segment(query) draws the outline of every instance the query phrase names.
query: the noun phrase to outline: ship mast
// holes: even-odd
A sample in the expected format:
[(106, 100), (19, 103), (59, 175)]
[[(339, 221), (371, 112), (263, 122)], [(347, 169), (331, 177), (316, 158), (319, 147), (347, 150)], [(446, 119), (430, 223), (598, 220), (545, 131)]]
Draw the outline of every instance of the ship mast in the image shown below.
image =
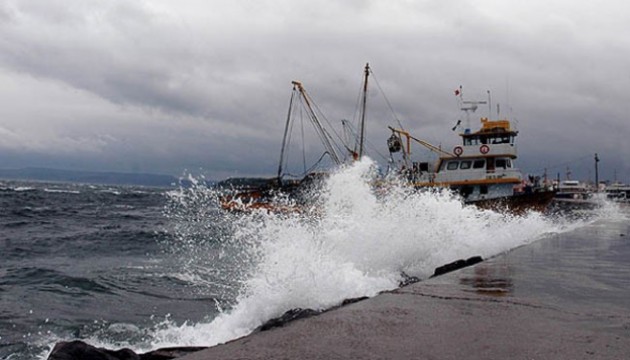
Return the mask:
[(362, 103), (360, 125), (360, 130), (358, 155), (358, 159), (362, 158), (364, 148), (365, 128), (366, 109), (367, 97), (368, 78), (370, 72), (369, 63), (366, 63), (364, 74), (364, 79), (362, 99)]
[(302, 85), (300, 81), (292, 81), (293, 85), (297, 88), (303, 99), (307, 107), (309, 116), (314, 127), (327, 152), (330, 156), (336, 165), (340, 165), (342, 163), (335, 149), (332, 145), (328, 134), (321, 124), (311, 105), (311, 102), (305, 90)]
[(294, 85), (292, 93), (290, 100), (288, 111), (287, 118), (285, 126), (284, 133), (281, 150), (279, 165), (278, 169), (278, 173), (277, 177), (279, 182), (282, 175), (282, 171), (284, 159), (284, 155), (286, 146), (287, 138), (291, 120), (291, 115), (293, 107), (293, 102), (295, 95), (296, 84)]

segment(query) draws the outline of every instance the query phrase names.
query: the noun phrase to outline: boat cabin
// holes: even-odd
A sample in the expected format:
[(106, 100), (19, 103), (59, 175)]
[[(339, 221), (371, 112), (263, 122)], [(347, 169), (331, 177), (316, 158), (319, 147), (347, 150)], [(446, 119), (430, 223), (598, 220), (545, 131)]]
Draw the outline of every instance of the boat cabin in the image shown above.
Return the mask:
[[(441, 154), (436, 163), (432, 166), (425, 162), (413, 162), (411, 167), (404, 170), (407, 178), (416, 187), (447, 187), (459, 193), (467, 200), (473, 201), (514, 195), (515, 187), (522, 185), (522, 175), (515, 165), (514, 161), (517, 157), (517, 150), (515, 140), (518, 132), (512, 129), (509, 120), (490, 120), (486, 118), (481, 118), (481, 128), (475, 132), (466, 131), (460, 134), (462, 138), (462, 144), (457, 146), (449, 153), (408, 135), (406, 132), (393, 129), (395, 135), (390, 139), (392, 144), (396, 139), (397, 148), (389, 147), (391, 151), (404, 149), (408, 155), (409, 141), (411, 139)], [(396, 136), (404, 136), (408, 139), (406, 143)]]

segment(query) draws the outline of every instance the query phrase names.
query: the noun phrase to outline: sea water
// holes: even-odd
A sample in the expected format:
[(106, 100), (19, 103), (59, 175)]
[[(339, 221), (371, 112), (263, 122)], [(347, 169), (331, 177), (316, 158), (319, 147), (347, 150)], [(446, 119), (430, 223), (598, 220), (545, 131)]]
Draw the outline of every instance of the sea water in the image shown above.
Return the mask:
[(373, 295), (397, 287), (404, 274), (427, 279), (436, 267), (458, 259), (479, 255), (487, 258), (556, 234), (577, 231), (600, 221), (627, 221), (616, 205), (607, 203), (587, 216), (560, 217), (533, 212), (518, 216), (463, 206), (461, 200), (447, 191), (418, 192), (392, 182), (387, 186), (374, 187), (376, 172), (374, 164), (367, 159), (334, 172), (312, 196), (313, 206), (294, 213), (269, 213), (263, 210), (240, 214), (226, 213), (218, 208), (219, 193), (191, 176), (193, 186), (171, 189), (8, 182), (0, 184), (1, 217), (0, 254), (0, 359), (45, 359), (55, 342), (81, 339), (93, 345), (114, 348), (128, 347), (139, 352), (170, 346), (209, 346), (247, 335), (268, 320), (295, 308), (326, 309), (340, 304), (345, 299)]

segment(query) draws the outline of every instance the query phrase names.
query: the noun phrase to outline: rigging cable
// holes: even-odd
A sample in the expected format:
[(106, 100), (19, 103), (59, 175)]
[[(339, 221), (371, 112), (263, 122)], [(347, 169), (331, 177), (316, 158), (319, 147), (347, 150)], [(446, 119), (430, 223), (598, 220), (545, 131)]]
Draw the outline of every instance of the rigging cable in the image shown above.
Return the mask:
[(279, 163), (278, 172), (278, 177), (279, 179), (282, 175), (282, 170), (284, 158), (285, 149), (287, 142), (287, 138), (291, 116), (292, 106), (295, 95), (295, 87), (294, 87), (291, 95), (287, 117), (281, 149), (280, 159)]
[(323, 114), (319, 109), (312, 99), (309, 101), (310, 96), (307, 97), (302, 88), (301, 89), (302, 95), (300, 99), (303, 107), (309, 109), (309, 117), (311, 118), (311, 122), (316, 131), (317, 135), (319, 136), (322, 143), (328, 152), (335, 163), (339, 164), (342, 162), (339, 158), (335, 149), (335, 145), (339, 149), (338, 144), (333, 141), (332, 137), (329, 133), (328, 130), (323, 127), (315, 111), (316, 109), (330, 126), (330, 124)]
[(400, 129), (404, 129), (404, 128), (401, 122), (396, 115), (396, 114), (390, 102), (382, 89), (378, 80), (370, 68), (370, 73), (371, 73), (379, 90), (383, 96), (390, 110)]
[[(293, 133), (294, 121), (291, 121), (289, 127), (289, 132), (287, 140), (287, 148), (291, 149), (290, 148)], [(285, 162), (284, 167), (287, 168), (289, 163), (289, 159), (290, 151), (286, 154), (284, 161), (285, 159)], [(294, 117), (295, 110), (293, 107), (291, 110), (291, 119), (295, 118)]]
[(312, 172), (322, 161), (324, 157), (324, 156), (329, 155), (330, 157), (330, 153), (327, 152), (329, 151), (325, 151), (321, 156), (317, 162), (307, 170), (305, 171), (303, 175), (305, 175)]
[[(366, 139), (365, 141), (366, 143), (370, 148), (372, 150), (384, 160), (388, 161), (390, 157), (383, 155), (377, 148), (373, 143)], [(348, 131), (349, 132), (356, 138), (358, 135), (352, 125), (352, 124), (347, 123)]]
[[(290, 118), (291, 119), (288, 132), (286, 148), (290, 150), (293, 133), (293, 130), (295, 123), (294, 119), (298, 116), (302, 124), (304, 120), (304, 111), (303, 107), (298, 107), (295, 102), (289, 103), (292, 105), (289, 110)], [(289, 157), (292, 151), (287, 151), (286, 155), (285, 155), (283, 167), (288, 168), (289, 164)], [(298, 90), (294, 89), (293, 96), (297, 96), (299, 100), (300, 95)], [(288, 172), (286, 175), (290, 175)]]
[[(356, 103), (355, 101), (356, 106), (355, 106), (352, 125), (356, 124), (357, 128), (360, 124), (360, 114), (359, 109), (361, 105), (361, 100), (363, 92), (363, 85), (361, 81), (359, 83), (359, 90), (357, 94)], [(354, 133), (355, 137), (354, 144), (354, 148), (353, 152), (357, 152), (358, 146), (358, 141), (359, 141), (356, 135), (358, 134)]]
[[(343, 145), (343, 147), (340, 146), (336, 141), (332, 141), (332, 144), (341, 152), (343, 152), (345, 146), (345, 150), (349, 150), (347, 146), (343, 143), (343, 139), (342, 138), (331, 124), (324, 114), (319, 108), (317, 104), (313, 101), (312, 100), (312, 104), (315, 109), (316, 109), (320, 116), (326, 123), (336, 137)], [(323, 130), (328, 137), (328, 138), (333, 139), (333, 138), (327, 129), (328, 128), (323, 128)]]
[(301, 114), (300, 118), (301, 128), (302, 146), (303, 164), (304, 171), (306, 174), (306, 165), (305, 146), (304, 126), (303, 116), (302, 115), (303, 109), (300, 109)]
[(310, 173), (321, 163), (323, 159), (326, 155), (330, 156), (330, 153), (327, 151), (325, 151), (320, 157), (317, 162), (308, 169), (305, 170), (303, 174), (291, 174), (287, 173), (288, 176), (294, 177), (298, 178), (303, 177)]

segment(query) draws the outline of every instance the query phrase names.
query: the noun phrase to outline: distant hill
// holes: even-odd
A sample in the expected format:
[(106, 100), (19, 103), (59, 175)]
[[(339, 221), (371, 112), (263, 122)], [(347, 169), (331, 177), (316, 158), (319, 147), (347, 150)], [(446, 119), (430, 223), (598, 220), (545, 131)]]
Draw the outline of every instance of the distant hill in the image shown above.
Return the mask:
[(39, 168), (23, 168), (21, 169), (0, 169), (0, 178), (9, 180), (28, 180), (81, 183), (119, 185), (136, 185), (165, 187), (177, 184), (179, 180), (175, 177), (168, 175), (133, 173), (101, 172), (80, 171)]

